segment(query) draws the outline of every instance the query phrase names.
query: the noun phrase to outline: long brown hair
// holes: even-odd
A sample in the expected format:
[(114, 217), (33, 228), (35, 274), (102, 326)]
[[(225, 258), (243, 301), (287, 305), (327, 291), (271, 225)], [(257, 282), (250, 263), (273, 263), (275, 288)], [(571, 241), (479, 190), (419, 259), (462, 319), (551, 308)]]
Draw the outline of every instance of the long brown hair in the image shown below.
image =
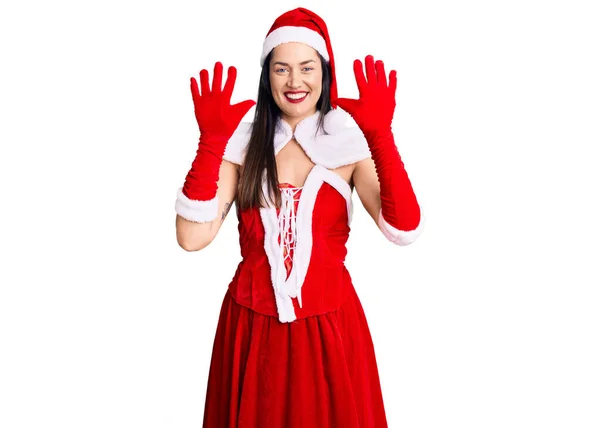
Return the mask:
[[(270, 62), (273, 52), (272, 50), (264, 61), (260, 77), (255, 115), (244, 161), (241, 170), (236, 205), (238, 211), (256, 207), (262, 207), (266, 197), (278, 208), (281, 204), (281, 196), (278, 190), (278, 181), (274, 149), (274, 137), (277, 124), (281, 111), (275, 102), (271, 92), (270, 77)], [(331, 70), (326, 60), (319, 54), (322, 66), (322, 92), (316, 106), (319, 112), (318, 128), (322, 127), (325, 114), (331, 110), (330, 95)], [(262, 175), (266, 167), (267, 188), (270, 195), (262, 195)]]

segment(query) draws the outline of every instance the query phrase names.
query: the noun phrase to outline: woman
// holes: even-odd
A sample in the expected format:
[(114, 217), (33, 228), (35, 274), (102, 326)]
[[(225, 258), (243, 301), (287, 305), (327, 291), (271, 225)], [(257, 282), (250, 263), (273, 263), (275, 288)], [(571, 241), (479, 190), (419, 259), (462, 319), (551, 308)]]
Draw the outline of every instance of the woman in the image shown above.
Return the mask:
[[(231, 66), (222, 90), (222, 64), (216, 63), (211, 87), (207, 70), (200, 71), (200, 91), (194, 77), (190, 82), (201, 136), (197, 155), (176, 200), (178, 243), (189, 252), (202, 249), (213, 240), (234, 200), (236, 204), (242, 259), (224, 297), (215, 338), (205, 404), (204, 427), (296, 428), (305, 427), (383, 428), (387, 425), (374, 350), (366, 319), (344, 262), (352, 212), (352, 192), (355, 187), (362, 203), (387, 239), (399, 245), (410, 244), (423, 230), (420, 209), (394, 141), (391, 126), (395, 103), (396, 71), (392, 71), (387, 79), (383, 63), (369, 56), (365, 59), (366, 77), (360, 60), (353, 64), (360, 95), (358, 100), (338, 98), (333, 53), (324, 21), (308, 9), (297, 8), (278, 17), (266, 37), (261, 58), (262, 70), (253, 124), (239, 122), (255, 103), (251, 100), (229, 105), (237, 71)], [(337, 105), (352, 115), (358, 127), (344, 127)]]

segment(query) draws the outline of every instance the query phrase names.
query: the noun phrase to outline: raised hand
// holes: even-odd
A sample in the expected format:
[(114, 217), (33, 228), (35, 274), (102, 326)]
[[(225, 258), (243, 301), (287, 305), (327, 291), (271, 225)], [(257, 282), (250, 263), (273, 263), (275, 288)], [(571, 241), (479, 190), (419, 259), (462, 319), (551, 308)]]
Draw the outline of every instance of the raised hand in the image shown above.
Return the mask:
[[(222, 84), (223, 65), (219, 62), (215, 62), (212, 88), (209, 84), (208, 70), (203, 69), (200, 73), (200, 91), (196, 79), (191, 77), (191, 89), (196, 118), (200, 129), (200, 138), (196, 155), (181, 191), (178, 195), (178, 213), (189, 220), (196, 221), (213, 220), (216, 216), (216, 193), (218, 189), (217, 182), (219, 178), (219, 173), (228, 141), (238, 127), (244, 116), (255, 103), (251, 100), (247, 100), (234, 105), (230, 104), (237, 73), (236, 67), (229, 67), (227, 80), (223, 89)], [(190, 200), (203, 202), (199, 208), (197, 203), (191, 203)]]
[(397, 82), (395, 69), (389, 73), (389, 84), (386, 75), (383, 62), (379, 60), (375, 62), (372, 55), (368, 55), (365, 59), (366, 78), (363, 69), (363, 65), (359, 59), (354, 61), (354, 71), (359, 93), (359, 99), (339, 98), (334, 102), (350, 114), (366, 136), (370, 135), (390, 132), (395, 106), (395, 94)]
[(354, 70), (359, 92), (359, 99), (340, 98), (335, 102), (353, 117), (365, 136), (373, 159), (380, 188), (381, 213), (378, 219), (378, 225), (387, 238), (398, 245), (405, 245), (413, 241), (420, 232), (417, 228), (420, 224), (420, 208), (396, 145), (391, 127), (395, 106), (396, 70), (390, 72), (388, 81), (382, 61), (374, 61), (373, 56), (369, 55), (365, 59), (366, 77), (360, 60), (354, 60)]
[(228, 76), (223, 89), (222, 85), (223, 65), (219, 62), (215, 62), (212, 88), (209, 84), (209, 72), (203, 68), (200, 73), (200, 92), (197, 80), (192, 76), (191, 81), (191, 89), (196, 117), (202, 136), (227, 142), (245, 115), (256, 102), (247, 100), (234, 105), (230, 104), (237, 74), (236, 68), (232, 66), (228, 68)]

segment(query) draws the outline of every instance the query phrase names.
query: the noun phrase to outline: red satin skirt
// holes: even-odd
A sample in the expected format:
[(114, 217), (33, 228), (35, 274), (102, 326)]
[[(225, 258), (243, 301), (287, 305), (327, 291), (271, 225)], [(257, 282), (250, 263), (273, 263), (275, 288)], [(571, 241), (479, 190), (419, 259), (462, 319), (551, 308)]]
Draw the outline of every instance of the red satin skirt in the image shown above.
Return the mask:
[(387, 424), (373, 343), (363, 309), (353, 286), (348, 299), (337, 311), (297, 320), (291, 323), (281, 323), (277, 318), (257, 313), (235, 302), (228, 291), (223, 300), (214, 342), (206, 396), (203, 428), (387, 428)]

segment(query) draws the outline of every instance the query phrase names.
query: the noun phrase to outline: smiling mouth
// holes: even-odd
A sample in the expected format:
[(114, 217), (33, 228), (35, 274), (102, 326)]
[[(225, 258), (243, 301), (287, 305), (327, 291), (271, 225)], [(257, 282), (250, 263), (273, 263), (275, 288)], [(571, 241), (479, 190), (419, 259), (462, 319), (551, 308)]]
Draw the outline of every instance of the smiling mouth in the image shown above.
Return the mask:
[(308, 92), (299, 92), (295, 93), (289, 92), (284, 94), (287, 100), (291, 102), (296, 103), (300, 102), (305, 99), (308, 94)]

